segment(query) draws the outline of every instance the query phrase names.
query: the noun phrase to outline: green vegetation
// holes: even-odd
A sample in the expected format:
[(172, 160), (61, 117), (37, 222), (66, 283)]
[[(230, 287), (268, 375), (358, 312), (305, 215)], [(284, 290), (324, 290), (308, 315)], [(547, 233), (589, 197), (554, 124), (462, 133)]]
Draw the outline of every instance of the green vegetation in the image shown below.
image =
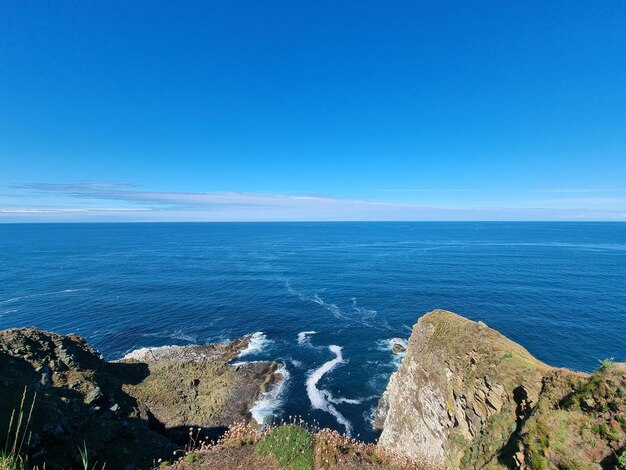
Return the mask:
[(618, 463), (620, 467), (621, 468), (626, 470), (626, 450), (624, 450), (620, 455), (618, 458)]
[(192, 464), (198, 462), (199, 458), (198, 454), (195, 452), (190, 452), (192, 453), (187, 453), (184, 457), (185, 462)]
[(5, 446), (0, 451), (0, 469), (5, 470), (25, 470), (27, 467), (27, 460), (22, 454), (25, 443), (28, 448), (30, 441), (30, 435), (29, 428), (36, 399), (36, 393), (33, 397), (27, 415), (26, 412), (27, 387), (25, 387), (22, 397), (19, 410), (16, 415), (15, 410), (12, 412), (5, 441)]
[(85, 442), (83, 442), (83, 448), (79, 447), (79, 451), (81, 459), (81, 462), (84, 470), (88, 470), (89, 468), (89, 459), (87, 447)]
[(311, 434), (300, 426), (290, 424), (277, 427), (274, 429), (261, 440), (257, 444), (257, 451), (263, 455), (273, 455), (280, 466), (292, 470), (308, 470), (313, 469), (314, 462), (313, 441)]
[(613, 454), (615, 459), (610, 465), (617, 464), (618, 457), (613, 450), (624, 442), (626, 428), (621, 420), (625, 409), (621, 399), (626, 385), (623, 374), (626, 365), (603, 360), (597, 371), (586, 377), (571, 372), (555, 370), (544, 379), (545, 386), (537, 404), (536, 410), (524, 424), (521, 435), (530, 467), (534, 469), (550, 468), (579, 469), (600, 468), (592, 462), (599, 462)]

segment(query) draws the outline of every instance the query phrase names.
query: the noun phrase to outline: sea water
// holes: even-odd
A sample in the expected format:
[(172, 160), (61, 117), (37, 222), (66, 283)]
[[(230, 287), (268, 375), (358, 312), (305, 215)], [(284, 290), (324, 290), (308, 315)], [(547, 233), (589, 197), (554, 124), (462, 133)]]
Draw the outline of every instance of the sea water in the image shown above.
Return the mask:
[(393, 344), (406, 341), (416, 320), (427, 311), (441, 307), (484, 322), (526, 347), (536, 357), (551, 364), (591, 372), (602, 358), (626, 359), (626, 223), (396, 223), (248, 223), (54, 224), (0, 225), (0, 328), (32, 326), (64, 333), (79, 332), (108, 359), (117, 359), (140, 347), (204, 344), (254, 334), (252, 342), (236, 361), (275, 360), (283, 362), (283, 383), (264, 394), (251, 411), (257, 421), (299, 416), (370, 441), (377, 436), (370, 425), (375, 405), (401, 358), (392, 354)]

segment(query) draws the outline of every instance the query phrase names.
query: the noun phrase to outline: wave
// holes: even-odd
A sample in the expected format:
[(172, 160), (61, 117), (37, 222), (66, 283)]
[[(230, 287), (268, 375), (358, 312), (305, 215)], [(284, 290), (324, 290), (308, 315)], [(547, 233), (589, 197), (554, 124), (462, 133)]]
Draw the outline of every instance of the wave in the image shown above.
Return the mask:
[(268, 391), (263, 393), (259, 399), (250, 410), (252, 416), (255, 421), (262, 426), (270, 423), (282, 405), (284, 392), (286, 388), (286, 384), (289, 379), (290, 375), (285, 365), (283, 365), (276, 370), (275, 374), (279, 374), (283, 377)]
[(262, 351), (270, 342), (266, 336), (263, 332), (254, 332), (251, 336), (247, 347), (239, 353), (238, 357), (240, 358), (252, 354), (256, 354)]
[(306, 390), (313, 409), (318, 409), (326, 412), (334, 416), (338, 423), (344, 427), (347, 435), (351, 435), (352, 431), (352, 424), (330, 403), (351, 403), (352, 401), (348, 399), (334, 399), (329, 391), (317, 388), (317, 384), (323, 376), (331, 371), (340, 364), (344, 362), (342, 354), (342, 348), (335, 345), (330, 345), (328, 349), (335, 354), (335, 358), (325, 363), (320, 367), (312, 371), (309, 375), (306, 381)]
[(309, 336), (318, 333), (315, 331), (305, 331), (298, 333), (298, 344), (301, 345), (311, 345)]

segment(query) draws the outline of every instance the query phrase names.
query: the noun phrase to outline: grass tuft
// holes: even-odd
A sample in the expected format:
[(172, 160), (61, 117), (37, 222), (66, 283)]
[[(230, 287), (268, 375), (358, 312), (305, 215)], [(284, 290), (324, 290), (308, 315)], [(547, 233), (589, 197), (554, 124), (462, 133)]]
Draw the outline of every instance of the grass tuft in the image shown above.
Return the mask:
[(313, 443), (312, 435), (308, 431), (297, 425), (288, 424), (280, 426), (272, 430), (258, 442), (256, 448), (259, 453), (263, 455), (270, 455), (274, 456), (280, 466), (292, 470), (308, 470), (313, 469), (314, 460)]
[(27, 448), (30, 443), (31, 432), (29, 430), (36, 397), (36, 393), (33, 397), (30, 406), (27, 411), (27, 389), (25, 386), (20, 405), (19, 411), (13, 410), (9, 423), (4, 449), (0, 449), (0, 469), (5, 470), (24, 470), (28, 467), (27, 460), (23, 453), (25, 443)]

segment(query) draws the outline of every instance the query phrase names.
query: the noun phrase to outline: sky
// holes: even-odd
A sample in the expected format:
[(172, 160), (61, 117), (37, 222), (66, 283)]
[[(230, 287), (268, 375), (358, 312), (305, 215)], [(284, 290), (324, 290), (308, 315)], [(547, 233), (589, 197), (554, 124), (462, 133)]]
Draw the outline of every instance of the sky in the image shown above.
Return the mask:
[(0, 4), (0, 222), (137, 221), (432, 220), (626, 220), (626, 1), (515, 1), (267, 1), (41, 1), (3, 0)]

